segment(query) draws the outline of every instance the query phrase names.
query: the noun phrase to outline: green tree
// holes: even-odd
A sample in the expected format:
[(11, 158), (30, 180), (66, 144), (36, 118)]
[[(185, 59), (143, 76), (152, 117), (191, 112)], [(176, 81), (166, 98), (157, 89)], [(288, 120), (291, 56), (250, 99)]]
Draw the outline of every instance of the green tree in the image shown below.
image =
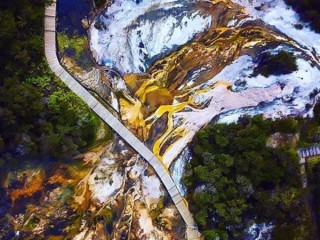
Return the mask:
[(79, 98), (68, 90), (54, 75), (49, 69), (45, 61), (44, 53), (43, 24), (45, 5), (52, 1), (40, 0), (21, 0), (17, 1), (0, 1), (0, 26), (1, 30), (0, 41), (0, 50), (1, 54), (0, 63), (0, 126), (1, 138), (0, 157), (5, 168), (15, 168), (16, 164), (28, 159), (36, 159), (49, 156), (55, 159), (70, 158), (82, 147), (89, 146), (94, 140), (97, 128), (101, 122)]
[(309, 236), (308, 223), (306, 216), (306, 209), (297, 207), (302, 203), (303, 193), (301, 186), (300, 167), (296, 149), (288, 143), (284, 143), (275, 149), (267, 147), (267, 140), (273, 133), (278, 132), (282, 134), (298, 133), (305, 122), (298, 119), (266, 120), (260, 115), (252, 118), (242, 117), (238, 123), (226, 124), (212, 124), (197, 133), (192, 143), (192, 158), (187, 167), (188, 171), (184, 178), (188, 189), (188, 198), (191, 209), (195, 215), (195, 219), (206, 239), (238, 239), (244, 237), (245, 231), (253, 222), (271, 222), (275, 224), (275, 234), (282, 230), (287, 230), (288, 226), (292, 227), (294, 224), (302, 226), (299, 231), (295, 229), (296, 236), (303, 237)]

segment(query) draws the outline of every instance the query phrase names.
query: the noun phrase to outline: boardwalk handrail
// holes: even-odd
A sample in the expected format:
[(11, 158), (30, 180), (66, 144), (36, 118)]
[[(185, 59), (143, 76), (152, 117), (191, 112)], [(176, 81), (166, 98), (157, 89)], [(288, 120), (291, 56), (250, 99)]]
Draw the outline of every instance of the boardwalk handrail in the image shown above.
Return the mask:
[(164, 166), (150, 150), (114, 116), (89, 92), (75, 79), (62, 67), (57, 57), (56, 34), (56, 1), (54, 0), (52, 5), (46, 7), (44, 25), (45, 51), (45, 55), (50, 68), (72, 91), (76, 94), (107, 124), (148, 162), (152, 166), (167, 190), (181, 216), (185, 222), (187, 227), (187, 239), (198, 239), (200, 235), (198, 231), (193, 217), (188, 208), (186, 203), (177, 188), (169, 173)]
[(306, 158), (315, 156), (320, 155), (320, 146), (311, 146), (313, 147), (306, 148), (302, 148), (298, 150), (298, 153), (301, 158)]
[(308, 186), (308, 181), (306, 167), (307, 162), (308, 158), (314, 157), (320, 155), (320, 146), (318, 145), (313, 146), (308, 148), (302, 148), (297, 151), (299, 156), (300, 170), (302, 183), (302, 187), (305, 188)]

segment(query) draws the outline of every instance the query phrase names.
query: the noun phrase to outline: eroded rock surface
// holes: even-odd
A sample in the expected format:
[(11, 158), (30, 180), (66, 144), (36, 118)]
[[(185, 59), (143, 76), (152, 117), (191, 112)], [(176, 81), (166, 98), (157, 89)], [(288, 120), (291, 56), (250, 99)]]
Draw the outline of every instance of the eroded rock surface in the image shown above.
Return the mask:
[(2, 230), (0, 237), (17, 234), (24, 239), (143, 239), (184, 239), (185, 226), (170, 198), (152, 168), (120, 140), (114, 140), (114, 142), (102, 145), (82, 155), (69, 163), (65, 163), (21, 169), (9, 173), (5, 186), (8, 197), (9, 208), (5, 217), (0, 222), (7, 221), (7, 229)]
[[(66, 53), (60, 60), (67, 68), (82, 84), (96, 93), (118, 112), (120, 118), (156, 155), (168, 168), (174, 160), (187, 145), (198, 130), (211, 121), (231, 122), (237, 120), (241, 114), (262, 114), (266, 117), (276, 118), (285, 116), (298, 115), (306, 116), (310, 114), (318, 92), (316, 89), (320, 82), (319, 60), (320, 48), (320, 35), (313, 32), (305, 25), (303, 29), (293, 28), (299, 21), (295, 13), (280, 0), (222, 0), (201, 1), (173, 0), (116, 0), (110, 2), (91, 19), (86, 22), (89, 39), (88, 45), (94, 61), (87, 68)], [(50, 226), (50, 222), (69, 225), (62, 221), (63, 214), (68, 214), (75, 222), (64, 231), (76, 239), (93, 239), (96, 235), (103, 239), (117, 239), (130, 237), (134, 239), (184, 239), (184, 225), (153, 171), (137, 156), (128, 148), (116, 141), (113, 145), (106, 146), (85, 155), (86, 168), (77, 169), (79, 176), (53, 177), (53, 182), (61, 184), (51, 192), (46, 201), (61, 209), (56, 218), (48, 217), (35, 227), (37, 234), (53, 234), (43, 226)], [(286, 75), (264, 77), (255, 73), (261, 55), (266, 53), (275, 54), (281, 51), (292, 52), (297, 60), (298, 70)], [(54, 205), (62, 191), (69, 185), (75, 194), (66, 195), (74, 208), (68, 208), (64, 205)], [(24, 216), (13, 216), (15, 228), (27, 236), (28, 219)], [(268, 144), (274, 146), (284, 141), (295, 141), (295, 136), (280, 136), (274, 135)], [(27, 213), (35, 212), (39, 214), (54, 211), (33, 206)], [(33, 196), (28, 186), (15, 193), (26, 191)]]
[[(105, 68), (107, 81), (117, 98), (120, 115), (125, 124), (141, 138), (153, 151), (160, 160), (168, 167), (199, 129), (219, 115), (221, 121), (232, 121), (242, 114), (252, 114), (263, 113), (267, 117), (278, 117), (290, 115), (308, 115), (307, 104), (312, 105), (314, 100), (308, 96), (315, 88), (316, 81), (320, 80), (318, 44), (317, 40), (307, 45), (299, 38), (293, 36), (287, 31), (280, 31), (283, 27), (274, 26), (272, 7), (284, 5), (281, 1), (269, 1), (264, 3), (257, 1), (198, 1), (152, 0), (136, 1), (116, 0), (92, 21), (89, 31), (91, 51), (97, 63)], [(285, 75), (265, 77), (261, 75), (254, 76), (254, 70), (261, 54), (267, 52), (274, 54), (282, 50), (294, 53), (297, 59), (298, 71)], [(261, 10), (256, 9), (259, 4)]]

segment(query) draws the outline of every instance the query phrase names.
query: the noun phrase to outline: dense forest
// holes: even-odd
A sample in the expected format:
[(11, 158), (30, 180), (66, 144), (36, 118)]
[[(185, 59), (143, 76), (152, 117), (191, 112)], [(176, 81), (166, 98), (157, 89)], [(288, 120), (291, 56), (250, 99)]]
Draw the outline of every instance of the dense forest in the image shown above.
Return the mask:
[(43, 24), (45, 4), (51, 2), (44, 0), (19, 0), (15, 1), (0, 1), (0, 50), (1, 54), (0, 65), (0, 167), (14, 167), (25, 159), (31, 159), (50, 158), (55, 159), (70, 158), (79, 148), (89, 146), (94, 141), (97, 129), (100, 125), (100, 121), (91, 111), (76, 95), (69, 91), (49, 69), (46, 63), (44, 55)]
[(316, 227), (319, 232), (320, 226), (320, 157), (316, 157), (310, 164), (310, 160), (308, 165), (307, 171), (308, 175), (308, 179), (310, 186), (310, 190), (311, 202), (313, 205), (313, 211)]
[[(320, 102), (314, 109), (315, 117), (312, 119), (300, 119), (264, 120), (262, 116), (248, 117), (242, 117), (238, 123), (228, 124), (212, 124), (197, 133), (192, 144), (193, 158), (187, 166), (187, 173), (184, 177), (184, 181), (188, 189), (188, 200), (191, 204), (191, 210), (195, 213), (195, 218), (206, 239), (215, 239), (219, 237), (223, 239), (241, 239), (245, 234), (249, 226), (254, 223), (274, 223), (273, 239), (314, 239), (310, 214), (310, 207), (305, 200), (307, 191), (302, 188), (299, 162), (297, 152), (298, 147), (313, 145), (319, 142), (320, 126)], [(312, 194), (318, 196), (319, 178), (317, 174), (320, 170), (320, 161), (310, 170), (314, 173), (310, 179), (310, 187)], [(271, 136), (277, 136), (276, 144), (272, 143)], [(317, 212), (319, 218), (319, 208)]]
[(293, 8), (300, 16), (301, 20), (306, 21), (304, 22), (310, 23), (311, 27), (317, 32), (320, 32), (320, 16), (319, 18), (320, 12), (320, 1), (318, 0), (284, 0), (288, 5), (293, 7)]

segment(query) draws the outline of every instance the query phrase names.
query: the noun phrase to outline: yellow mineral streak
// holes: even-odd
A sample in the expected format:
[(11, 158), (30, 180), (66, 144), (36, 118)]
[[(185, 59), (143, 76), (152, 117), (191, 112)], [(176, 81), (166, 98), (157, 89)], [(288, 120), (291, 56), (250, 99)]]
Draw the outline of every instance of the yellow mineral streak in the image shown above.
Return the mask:
[[(144, 81), (134, 94), (134, 98), (127, 97), (120, 99), (120, 107), (123, 120), (128, 122), (130, 127), (137, 132), (140, 137), (144, 140), (148, 138), (148, 133), (152, 126), (163, 114), (167, 113), (167, 124), (165, 132), (157, 134), (159, 135), (153, 146), (153, 153), (161, 160), (164, 153), (171, 149), (171, 144), (167, 143), (170, 139), (182, 137), (186, 134), (183, 128), (174, 126), (173, 121), (174, 114), (183, 110), (188, 107), (202, 108), (195, 101), (195, 97), (204, 92), (212, 90), (215, 86), (210, 87), (206, 89), (201, 89), (200, 85), (212, 78), (228, 64), (239, 57), (242, 51), (254, 47), (262, 46), (267, 43), (272, 42), (277, 42), (276, 35), (264, 30), (260, 27), (251, 27), (242, 29), (233, 30), (229, 33), (230, 29), (226, 28), (220, 28), (216, 29), (218, 35), (204, 37), (203, 42), (194, 42), (183, 47), (181, 49), (158, 61), (152, 66), (144, 77)], [(165, 104), (159, 106), (155, 102), (155, 98), (148, 98), (149, 93), (156, 95), (159, 89), (167, 89), (167, 91), (176, 101), (170, 105)], [(204, 66), (208, 69), (205, 74), (194, 83), (179, 90), (176, 89), (185, 83), (188, 72), (192, 69), (199, 69)], [(130, 81), (134, 79), (139, 82), (139, 77), (137, 75), (126, 81), (132, 86), (135, 86)], [(147, 114), (149, 106), (157, 106), (151, 114)], [(167, 147), (166, 151), (160, 151), (163, 146)], [(219, 36), (226, 34), (224, 38)], [(161, 99), (161, 94), (157, 96)]]
[(135, 129), (139, 135), (141, 137), (144, 139), (146, 135), (145, 123), (143, 115), (141, 111), (141, 105), (142, 107), (141, 101), (135, 98), (133, 98), (128, 95), (125, 95), (119, 99), (119, 102), (121, 107), (120, 109), (122, 120), (127, 121), (128, 125), (129, 124), (130, 128)]
[[(211, 1), (214, 3), (208, 7), (205, 3), (199, 3), (199, 9), (206, 14), (212, 15), (213, 23), (209, 29), (196, 37), (194, 41), (181, 47), (174, 52), (157, 61), (149, 68), (145, 74), (129, 74), (123, 77), (133, 96), (126, 94), (120, 97), (120, 107), (121, 117), (138, 136), (143, 140), (147, 140), (149, 135), (150, 130), (154, 124), (159, 124), (158, 119), (165, 114), (167, 114), (167, 121), (165, 131), (155, 133), (157, 138), (152, 148), (155, 155), (161, 160), (163, 159), (163, 154), (171, 149), (173, 142), (187, 135), (183, 121), (174, 124), (174, 114), (183, 111), (188, 107), (195, 110), (204, 108), (195, 100), (199, 95), (212, 90), (218, 85), (228, 87), (229, 83), (221, 82), (208, 86), (207, 82), (215, 76), (226, 66), (244, 54), (255, 55), (258, 48), (271, 44), (275, 47), (279, 42), (287, 41), (288, 44), (292, 44), (291, 40), (282, 34), (266, 28), (259, 22), (250, 22), (246, 24), (233, 27), (226, 27), (229, 21), (236, 19), (240, 20), (246, 18), (247, 16), (238, 5), (235, 5), (229, 1)], [(190, 74), (198, 69), (205, 69), (201, 74), (196, 77), (196, 81), (189, 82)], [(217, 20), (216, 16), (221, 16), (221, 19)]]
[[(183, 137), (185, 134), (185, 130), (182, 123), (180, 127), (174, 126), (173, 121), (173, 116), (174, 114), (183, 110), (187, 107), (196, 105), (195, 98), (199, 95), (210, 91), (217, 86), (224, 86), (229, 87), (231, 83), (223, 82), (218, 82), (211, 87), (212, 88), (202, 89), (198, 90), (195, 94), (190, 97), (187, 102), (171, 105), (160, 106), (155, 113), (150, 116), (146, 121), (150, 121), (155, 122), (156, 119), (160, 118), (163, 114), (168, 113), (167, 129), (161, 136), (153, 145), (153, 151), (156, 156), (162, 161), (162, 156), (160, 153), (161, 148), (167, 141), (170, 138), (177, 136)], [(165, 152), (169, 151), (172, 146), (172, 143), (166, 150)], [(150, 123), (147, 129), (151, 129)]]
[[(153, 146), (153, 150), (154, 154), (156, 151), (159, 155), (158, 158), (162, 160), (163, 160), (163, 155), (168, 152), (170, 151), (173, 146), (173, 144), (169, 145), (165, 150), (163, 154), (160, 157), (160, 151), (166, 141), (177, 136), (181, 137), (180, 138), (186, 135), (186, 131), (187, 132), (183, 125), (183, 122), (182, 125), (179, 127), (172, 129), (171, 133), (165, 138), (158, 148), (154, 147)], [(158, 144), (158, 140), (160, 143), (160, 139), (159, 141), (158, 139), (154, 145)], [(169, 167), (165, 164), (164, 162), (164, 166)]]
[(154, 115), (151, 116), (151, 118), (157, 118), (161, 117), (164, 113), (168, 113), (167, 129), (166, 130), (160, 138), (154, 143), (153, 150), (154, 153), (161, 161), (162, 157), (161, 155), (160, 157), (160, 151), (162, 144), (166, 142), (165, 140), (168, 138), (169, 134), (171, 134), (174, 126), (173, 123), (173, 114), (182, 110), (187, 106), (187, 103), (179, 103), (181, 104), (172, 105), (160, 106)]
[(151, 93), (158, 90), (159, 88), (159, 86), (155, 85), (149, 85), (143, 90), (145, 91), (137, 91), (136, 95), (142, 103), (145, 103), (146, 102), (146, 98), (147, 94)]

